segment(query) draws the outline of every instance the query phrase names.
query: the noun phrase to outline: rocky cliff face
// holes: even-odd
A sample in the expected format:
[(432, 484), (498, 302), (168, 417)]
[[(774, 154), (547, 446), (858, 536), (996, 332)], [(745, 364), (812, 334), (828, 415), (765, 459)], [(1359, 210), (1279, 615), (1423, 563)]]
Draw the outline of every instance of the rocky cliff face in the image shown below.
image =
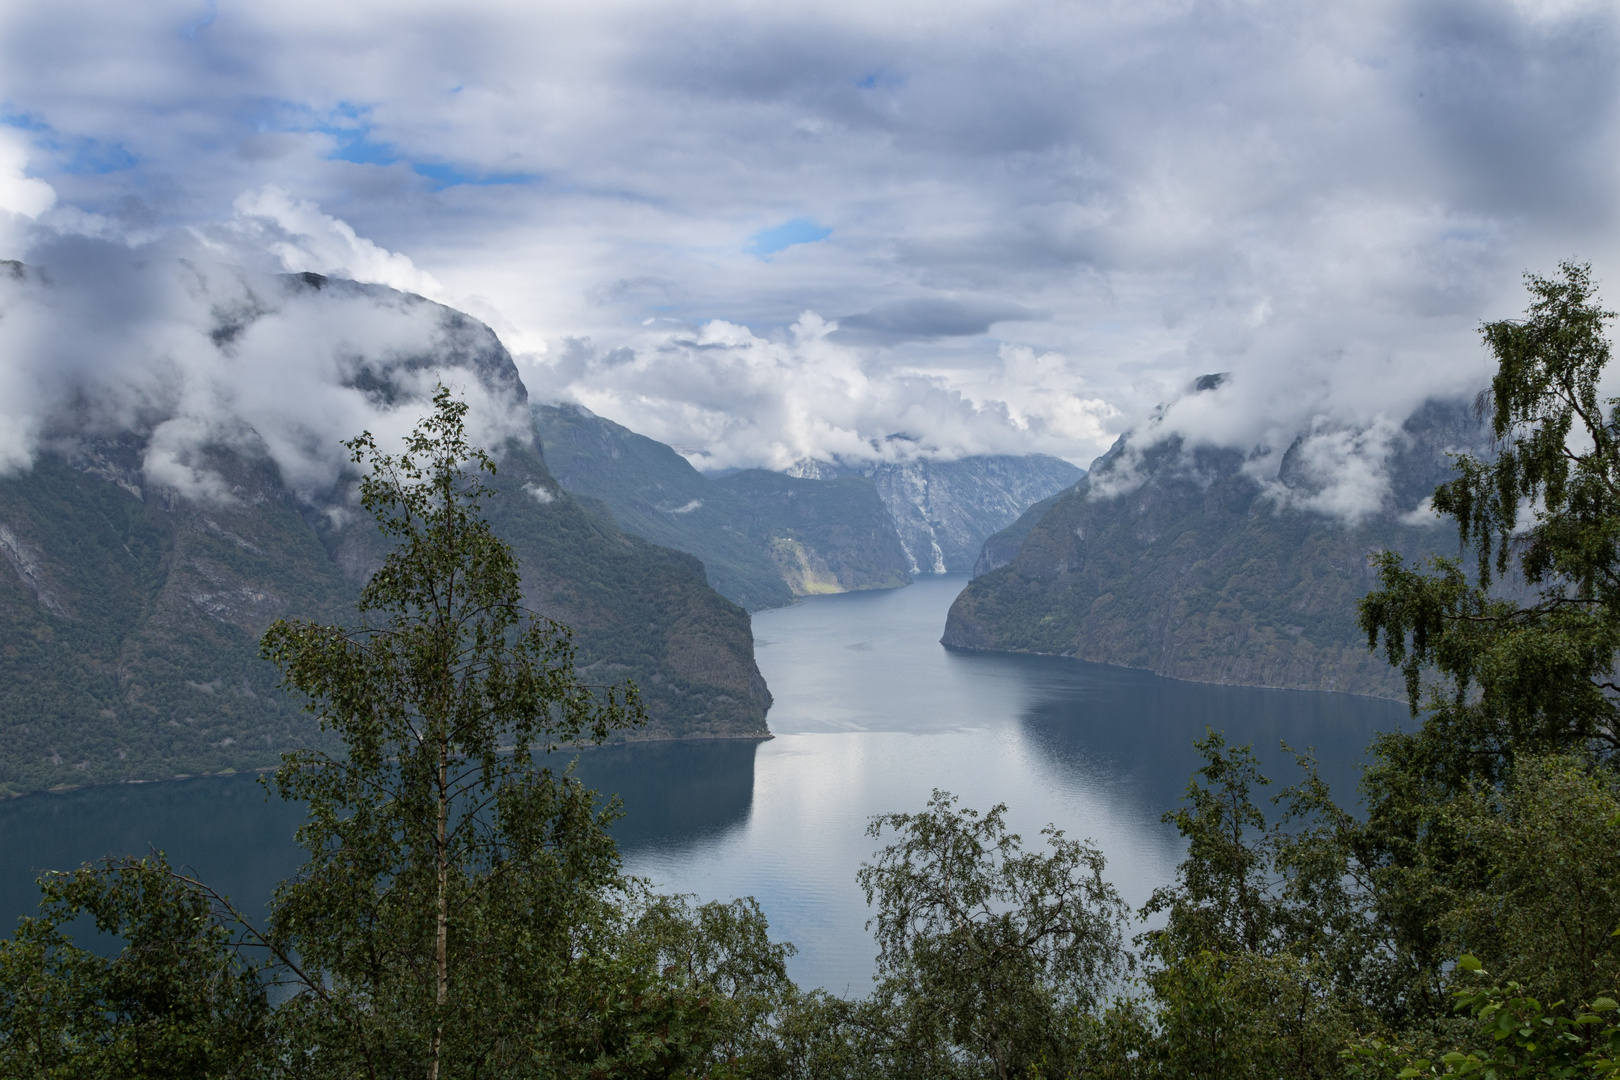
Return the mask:
[(979, 455), (950, 461), (919, 459), (904, 463), (849, 465), (812, 461), (800, 462), (791, 473), (817, 479), (860, 474), (872, 479), (894, 522), (912, 574), (972, 571), (986, 539), (1013, 524), (1028, 507), (1076, 483), (1085, 471), (1063, 460), (1045, 455)]
[(883, 465), (870, 474), (894, 519), (914, 573), (962, 572), (972, 569), (986, 538), (1013, 523), (1028, 506), (1076, 483), (1085, 472), (1063, 460), (1044, 455), (1019, 456), (976, 456), (950, 461), (916, 461), (901, 465)]
[[(281, 750), (322, 740), (316, 723), (276, 687), (275, 671), (257, 656), (257, 638), (278, 616), (346, 621), (359, 586), (383, 557), (375, 527), (351, 506), (349, 482), (297, 495), (256, 431), (241, 422), (188, 450), (187, 466), (209, 482), (186, 492), (150, 480), (154, 433), (167, 418), (150, 414), (128, 431), (89, 430), (58, 422), (30, 467), (0, 478), (0, 796), (66, 785), (273, 766)], [(653, 721), (639, 736), (764, 736), (769, 695), (754, 663), (748, 614), (707, 587), (698, 560), (627, 534), (564, 492), (547, 470), (527, 419), (526, 392), (509, 355), (488, 328), (451, 309), (392, 294), (439, 328), (431, 349), (348, 358), (344, 386), (386, 409), (420, 392), (422, 381), (440, 375), (523, 418), (494, 449), (500, 465), (489, 519), (522, 561), (525, 598), (532, 607), (575, 628), (580, 663), (593, 682), (637, 681)], [(305, 275), (282, 282), (291, 295), (311, 290), (364, 301), (379, 289)], [(212, 339), (223, 350), (259, 316), (253, 310), (222, 311)]]
[(1323, 485), (1322, 455), (1358, 433), (1303, 432), (1284, 455), (1275, 478), (1253, 475), (1240, 451), (1189, 449), (1170, 439), (1136, 454), (1124, 438), (1076, 487), (1038, 505), (983, 547), (978, 576), (955, 602), (942, 641), (959, 648), (1049, 653), (1140, 668), (1195, 681), (1401, 696), (1403, 691), (1388, 665), (1369, 653), (1355, 624), (1356, 602), (1376, 583), (1367, 558), (1375, 550), (1395, 550), (1410, 558), (1457, 551), (1455, 531), (1427, 518), (1419, 504), (1450, 471), (1446, 450), (1482, 445), (1485, 432), (1463, 402), (1434, 403), (1422, 407), (1392, 435), (1384, 464), (1388, 479), (1379, 507), (1350, 521), (1315, 508), (1335, 494)]

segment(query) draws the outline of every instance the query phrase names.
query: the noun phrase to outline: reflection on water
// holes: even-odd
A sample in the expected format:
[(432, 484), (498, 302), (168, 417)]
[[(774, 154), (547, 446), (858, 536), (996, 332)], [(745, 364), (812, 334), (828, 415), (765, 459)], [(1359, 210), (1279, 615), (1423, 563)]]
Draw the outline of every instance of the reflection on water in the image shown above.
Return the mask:
[(854, 873), (879, 842), (865, 833), (871, 815), (922, 807), (935, 787), (950, 790), (972, 807), (1006, 802), (1013, 826), (1032, 839), (1047, 822), (1097, 843), (1107, 855), (1110, 876), (1133, 905), (1169, 879), (1182, 849), (1159, 816), (1177, 803), (1198, 760), (1190, 744), (1211, 725), (1236, 742), (1253, 742), (1275, 778), (1287, 784), (1298, 774), (1278, 743), (1317, 749), (1326, 778), (1342, 799), (1353, 800), (1358, 763), (1374, 729), (1398, 727), (1405, 713), (1399, 704), (1363, 698), (1181, 683), (1138, 672), (1059, 659), (947, 652), (938, 643), (946, 611), (965, 581), (963, 576), (925, 578), (905, 590), (825, 597), (755, 616), (759, 663), (777, 701), (770, 718), (776, 738), (760, 746), (755, 760), (753, 805), (745, 823), (676, 852), (654, 846), (631, 853), (629, 866), (670, 888), (715, 897), (758, 895), (777, 933), (800, 945), (794, 976), (807, 984), (861, 991), (871, 971), (872, 949)]
[(1281, 750), (1285, 742), (1295, 751), (1314, 751), (1322, 774), (1341, 801), (1354, 802), (1364, 753), (1374, 730), (1398, 728), (1407, 715), (1403, 706), (1384, 700), (1346, 695), (1206, 685), (1165, 679), (1145, 672), (1053, 658), (956, 654), (954, 663), (980, 667), (982, 674), (1009, 663), (1018, 669), (1013, 676), (1029, 688), (1030, 699), (1019, 716), (1023, 730), (1056, 765), (1131, 781), (1154, 811), (1166, 809), (1180, 799), (1192, 771), (1201, 763), (1191, 743), (1208, 728), (1226, 733), (1231, 742), (1251, 742), (1279, 788), (1301, 776), (1294, 755)]
[[(872, 814), (920, 808), (937, 786), (978, 808), (1006, 801), (1013, 826), (1032, 839), (1047, 822), (1098, 843), (1126, 900), (1139, 904), (1172, 874), (1181, 846), (1159, 816), (1177, 802), (1197, 761), (1190, 744), (1209, 724), (1236, 742), (1254, 742), (1276, 778), (1287, 783), (1294, 774), (1277, 743), (1315, 747), (1336, 794), (1352, 799), (1357, 765), (1373, 731), (1402, 723), (1402, 705), (1363, 698), (1177, 683), (1144, 673), (1050, 658), (951, 653), (937, 644), (946, 613), (965, 577), (925, 578), (907, 589), (824, 597), (755, 616), (757, 655), (775, 698), (770, 742), (642, 743), (581, 754), (579, 773), (592, 787), (622, 795), (627, 816), (614, 827), (630, 871), (704, 898), (757, 895), (778, 935), (799, 945), (792, 972), (803, 984), (861, 992), (870, 973), (873, 953), (854, 873), (878, 842), (865, 833)], [(33, 871), (157, 843), (248, 905), (259, 905), (300, 860), (291, 839), (298, 808), (265, 801), (251, 779), (229, 778), (86, 791), (0, 803), (0, 927), (34, 906)]]
[(33, 914), (39, 903), (35, 877), (43, 870), (68, 869), (108, 854), (146, 855), (153, 846), (165, 851), (174, 865), (187, 867), (254, 913), (260, 910), (277, 884), (302, 862), (292, 834), (302, 820), (302, 807), (270, 798), (253, 776), (232, 776), (147, 784), (106, 786), (53, 795), (47, 794), (0, 802), (0, 934), (8, 934), (18, 915)]
[(655, 742), (593, 749), (580, 755), (576, 773), (588, 786), (605, 793), (619, 794), (625, 815), (611, 829), (622, 852), (629, 854), (650, 848), (673, 852), (710, 841), (746, 823), (753, 795), (755, 753), (759, 743), (754, 740), (707, 740), (691, 742)]

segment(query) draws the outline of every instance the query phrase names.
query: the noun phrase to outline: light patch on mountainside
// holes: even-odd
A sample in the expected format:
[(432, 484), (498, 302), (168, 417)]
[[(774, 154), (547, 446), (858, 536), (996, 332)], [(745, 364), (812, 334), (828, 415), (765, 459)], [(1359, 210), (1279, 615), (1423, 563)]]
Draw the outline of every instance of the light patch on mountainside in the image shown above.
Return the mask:
[(768, 550), (782, 577), (795, 596), (828, 595), (847, 591), (834, 573), (828, 569), (824, 561), (812, 555), (801, 542), (788, 537), (771, 537), (768, 543)]

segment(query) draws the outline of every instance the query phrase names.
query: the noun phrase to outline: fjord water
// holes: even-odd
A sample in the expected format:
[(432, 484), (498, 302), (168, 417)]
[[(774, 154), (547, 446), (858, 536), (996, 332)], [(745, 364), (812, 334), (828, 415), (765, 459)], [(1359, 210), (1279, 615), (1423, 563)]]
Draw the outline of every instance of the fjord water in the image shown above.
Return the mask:
[[(753, 617), (758, 661), (774, 696), (771, 740), (644, 744), (589, 751), (578, 769), (593, 787), (621, 794), (627, 815), (615, 828), (628, 869), (668, 889), (714, 898), (755, 895), (778, 936), (800, 947), (791, 967), (800, 984), (862, 992), (870, 975), (873, 953), (855, 872), (879, 842), (865, 834), (872, 814), (921, 809), (935, 787), (951, 791), (976, 809), (1006, 802), (1011, 823), (1031, 843), (1047, 823), (1097, 843), (1108, 857), (1109, 875), (1133, 905), (1171, 878), (1182, 847), (1159, 815), (1176, 804), (1198, 760), (1191, 744), (1209, 725), (1236, 742), (1253, 742), (1282, 786), (1298, 774), (1278, 743), (1314, 749), (1339, 800), (1353, 801), (1358, 764), (1374, 731), (1400, 726), (1406, 711), (1397, 703), (1344, 695), (1259, 690), (1177, 682), (1140, 672), (1053, 658), (949, 652), (937, 643), (947, 611), (966, 578), (943, 574), (898, 590), (821, 597)], [(0, 804), (0, 927), (35, 906), (34, 874), (115, 851), (143, 853), (154, 844), (254, 909), (299, 862), (291, 837), (299, 808), (268, 801), (250, 777), (232, 777), (91, 789)]]

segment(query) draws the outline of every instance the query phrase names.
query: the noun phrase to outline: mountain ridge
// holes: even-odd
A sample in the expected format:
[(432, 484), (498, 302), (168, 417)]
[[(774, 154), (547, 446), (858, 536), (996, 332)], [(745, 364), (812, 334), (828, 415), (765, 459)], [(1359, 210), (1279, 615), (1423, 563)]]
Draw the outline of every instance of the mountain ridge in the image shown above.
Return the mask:
[[(129, 431), (80, 430), (60, 418), (45, 434), (31, 467), (0, 479), (0, 797), (71, 786), (273, 767), (284, 748), (324, 744), (317, 722), (277, 686), (276, 672), (258, 656), (258, 637), (275, 617), (347, 623), (360, 584), (384, 556), (381, 535), (351, 501), (351, 479), (297, 496), (256, 430), (243, 421), (185, 450), (185, 464), (199, 485), (189, 493), (151, 480), (150, 463), (163, 415)], [(565, 492), (547, 470), (527, 408), (527, 392), (508, 353), (489, 328), (458, 311), (376, 287), (301, 274), (257, 283), (259, 304), (219, 309), (210, 347), (226, 351), (271, 310), (293, 310), (306, 296), (365, 306), (380, 300), (439, 326), (438, 351), (344, 356), (343, 384), (387, 412), (414, 400), (426, 378), (460, 380), (484, 402), (506, 402), (521, 419), (490, 449), (499, 464), (486, 514), (520, 559), (525, 599), (537, 611), (573, 627), (581, 671), (593, 682), (637, 681), (653, 722), (629, 738), (712, 737), (767, 738), (770, 695), (755, 663), (748, 614), (709, 588), (698, 560), (623, 532)]]
[[(1137, 668), (1192, 681), (1404, 697), (1399, 675), (1369, 650), (1355, 622), (1356, 601), (1377, 582), (1366, 557), (1375, 550), (1395, 550), (1408, 559), (1456, 552), (1455, 532), (1422, 517), (1422, 499), (1450, 472), (1446, 450), (1483, 444), (1484, 430), (1466, 402), (1426, 402), (1402, 425), (1386, 462), (1391, 480), (1383, 509), (1350, 522), (1304, 507), (1323, 495), (1308, 464), (1312, 441), (1333, 433), (1302, 433), (1286, 450), (1273, 481), (1246, 471), (1249, 455), (1233, 449), (1189, 448), (1174, 436), (1137, 451), (1124, 435), (1078, 484), (1030, 510), (1009, 528), (985, 541), (976, 576), (952, 605), (941, 641), (954, 649), (1045, 653)], [(1119, 485), (1106, 496), (1092, 489)]]
[[(904, 585), (912, 574), (969, 570), (984, 538), (1012, 520), (1028, 502), (1070, 484), (1084, 471), (1046, 455), (972, 457), (948, 461), (919, 459), (903, 464), (845, 464), (809, 459), (784, 473), (742, 469), (703, 474), (673, 449), (571, 403), (533, 406), (550, 467), (566, 489), (601, 501), (623, 529), (701, 557), (711, 585), (736, 602), (756, 611), (820, 592)], [(842, 513), (849, 531), (833, 527)]]

